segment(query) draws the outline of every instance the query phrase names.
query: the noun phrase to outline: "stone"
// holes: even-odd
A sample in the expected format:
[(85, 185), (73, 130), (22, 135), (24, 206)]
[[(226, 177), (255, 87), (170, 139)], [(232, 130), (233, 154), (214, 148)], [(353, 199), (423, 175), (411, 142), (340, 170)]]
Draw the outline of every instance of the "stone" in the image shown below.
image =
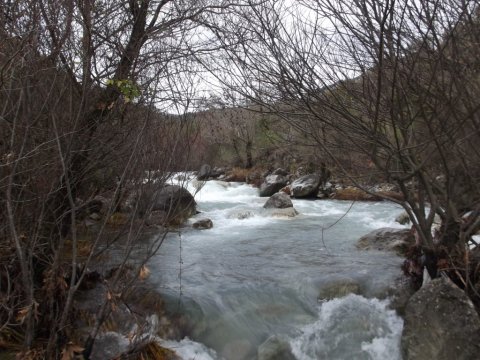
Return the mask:
[(325, 184), (321, 185), (318, 189), (318, 191), (316, 197), (320, 199), (328, 198), (333, 194), (335, 190), (335, 186), (334, 184), (330, 182), (326, 182)]
[(212, 170), (211, 166), (207, 164), (203, 164), (197, 174), (197, 178), (198, 180), (203, 181), (208, 180), (212, 171)]
[(315, 174), (306, 175), (301, 177), (293, 182), (290, 187), (293, 198), (303, 198), (311, 196), (316, 196), (321, 180), (319, 175)]
[(288, 340), (280, 336), (275, 335), (270, 337), (258, 347), (257, 354), (257, 360), (294, 360), (296, 359), (292, 352), (292, 350)]
[(171, 225), (179, 225), (191, 216), (196, 214), (196, 203), (192, 195), (183, 187), (176, 185), (165, 185), (153, 183), (145, 185), (141, 188), (139, 193), (133, 194), (131, 196), (132, 209), (141, 217), (148, 215), (152, 212), (159, 211), (164, 211), (167, 215), (167, 223)]
[(154, 200), (154, 202), (151, 211), (161, 210), (167, 212), (169, 217), (174, 217), (178, 215), (182, 215), (187, 218), (196, 213), (196, 203), (192, 195), (185, 188), (175, 185), (167, 185), (160, 190)]
[(441, 277), (431, 281), (415, 293), (408, 302), (405, 312), (405, 320), (401, 343), (402, 345), (403, 358), (407, 360), (422, 360), (426, 359), (445, 360), (453, 359), (462, 360), (478, 359), (480, 352), (480, 344), (477, 340), (480, 336), (480, 318), (468, 296), (459, 288), (448, 279)]
[(95, 221), (99, 221), (101, 219), (101, 215), (97, 212), (93, 212), (95, 213), (91, 213), (89, 216), (90, 219)]
[(414, 237), (409, 229), (381, 228), (369, 233), (359, 239), (356, 245), (357, 248), (363, 250), (368, 250), (391, 251), (396, 253), (401, 256), (404, 255), (410, 246), (414, 245), (415, 241)]
[(288, 181), (288, 180), (285, 176), (281, 175), (268, 175), (260, 186), (259, 195), (262, 197), (266, 197), (271, 196), (287, 185)]
[(289, 175), (289, 172), (282, 168), (277, 168), (276, 170), (272, 172), (272, 175), (278, 175), (285, 176), (285, 177)]
[(211, 219), (205, 218), (207, 219), (201, 219), (195, 222), (192, 226), (193, 228), (201, 230), (206, 229), (210, 229), (213, 227), (213, 223)]
[(293, 204), (290, 198), (286, 193), (280, 192), (279, 193), (273, 194), (266, 202), (263, 207), (264, 208), (266, 209), (273, 208), (281, 209), (293, 207)]
[(357, 295), (361, 294), (361, 288), (358, 283), (351, 279), (344, 279), (342, 280), (336, 281), (328, 284), (322, 287), (319, 292), (318, 300), (322, 301), (325, 300), (331, 300), (335, 298), (338, 298), (346, 296), (349, 294), (357, 294)]
[(272, 217), (294, 217), (299, 214), (294, 207), (290, 207), (288, 208), (279, 208), (281, 209), (274, 208), (264, 209), (264, 215), (266, 215)]
[(239, 210), (237, 211), (232, 211), (228, 216), (229, 219), (237, 219), (242, 220), (250, 218), (255, 216), (255, 213), (251, 211), (247, 210)]
[(397, 216), (395, 219), (396, 222), (402, 225), (405, 225), (410, 223), (410, 218), (407, 212), (404, 211), (404, 212)]

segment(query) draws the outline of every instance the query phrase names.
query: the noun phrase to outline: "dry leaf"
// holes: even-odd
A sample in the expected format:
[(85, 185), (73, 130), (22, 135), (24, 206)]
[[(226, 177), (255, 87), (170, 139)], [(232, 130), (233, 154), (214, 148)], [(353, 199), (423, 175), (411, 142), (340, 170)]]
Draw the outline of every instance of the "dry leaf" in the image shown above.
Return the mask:
[(144, 280), (149, 276), (150, 272), (150, 270), (144, 265), (143, 265), (140, 270), (139, 274), (139, 278), (140, 280)]
[(20, 324), (24, 324), (23, 323), (28, 315), (31, 307), (29, 306), (27, 306), (19, 310), (17, 314), (16, 319)]
[(76, 353), (81, 353), (84, 349), (84, 348), (71, 342), (70, 341), (62, 351), (62, 355), (61, 360), (73, 360), (75, 356)]

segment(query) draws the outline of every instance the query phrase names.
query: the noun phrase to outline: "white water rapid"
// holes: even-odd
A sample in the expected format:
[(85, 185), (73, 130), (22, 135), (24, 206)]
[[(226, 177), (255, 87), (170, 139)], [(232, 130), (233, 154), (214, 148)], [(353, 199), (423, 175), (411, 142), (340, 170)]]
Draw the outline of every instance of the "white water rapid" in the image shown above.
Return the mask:
[[(199, 360), (216, 359), (237, 360), (256, 359), (259, 349), (268, 338), (275, 336), (287, 343), (295, 357), (300, 360), (321, 359), (400, 359), (400, 339), (403, 323), (393, 310), (389, 310), (388, 290), (400, 273), (401, 258), (389, 253), (356, 250), (355, 244), (359, 237), (379, 227), (403, 227), (393, 221), (402, 210), (398, 206), (384, 202), (357, 203), (329, 200), (293, 200), (294, 206), (300, 214), (294, 218), (272, 217), (262, 211), (262, 207), (267, 199), (258, 197), (256, 188), (243, 184), (208, 181), (196, 196), (200, 213), (189, 222), (209, 217), (215, 226), (208, 230), (194, 230), (187, 224), (179, 234), (170, 234), (159, 253), (150, 263), (151, 275), (150, 282), (166, 296), (172, 309), (187, 313), (193, 324), (190, 337), (178, 342), (164, 342), (165, 346), (175, 349), (182, 358)], [(337, 284), (350, 284), (357, 294), (340, 297), (320, 295)], [(186, 185), (192, 193), (200, 184), (193, 180)], [(343, 217), (336, 225), (329, 227)]]

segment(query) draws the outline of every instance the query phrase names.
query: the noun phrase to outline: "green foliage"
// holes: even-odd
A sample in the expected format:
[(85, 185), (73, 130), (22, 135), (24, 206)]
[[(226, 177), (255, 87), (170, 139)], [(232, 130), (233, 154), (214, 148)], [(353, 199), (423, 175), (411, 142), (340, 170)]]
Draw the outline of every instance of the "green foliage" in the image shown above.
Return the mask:
[(136, 98), (138, 98), (141, 94), (140, 88), (131, 80), (126, 79), (122, 80), (110, 79), (106, 82), (107, 86), (113, 86), (117, 88), (121, 93), (123, 96), (125, 100), (125, 102), (129, 102)]

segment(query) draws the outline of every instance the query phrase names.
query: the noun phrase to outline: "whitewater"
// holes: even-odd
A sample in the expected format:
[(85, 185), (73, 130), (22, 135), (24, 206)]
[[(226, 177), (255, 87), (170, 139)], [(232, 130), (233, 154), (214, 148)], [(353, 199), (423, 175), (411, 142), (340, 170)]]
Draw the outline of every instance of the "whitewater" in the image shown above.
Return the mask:
[[(287, 348), (299, 360), (322, 359), (401, 359), (400, 340), (403, 324), (402, 320), (390, 307), (389, 295), (400, 273), (401, 258), (391, 253), (358, 250), (355, 246), (357, 240), (368, 232), (383, 227), (403, 228), (393, 220), (403, 210), (396, 205), (386, 202), (356, 202), (329, 200), (292, 200), (299, 216), (291, 217), (272, 216), (261, 208), (268, 198), (259, 198), (257, 189), (247, 184), (210, 181), (203, 183), (190, 179), (185, 185), (195, 196), (200, 212), (177, 232), (169, 234), (159, 253), (148, 263), (151, 270), (150, 284), (165, 296), (171, 311), (178, 311), (187, 315), (193, 325), (189, 337), (179, 341), (161, 341), (162, 345), (173, 349), (184, 359), (208, 360), (215, 359), (238, 360), (255, 359), (268, 342)], [(336, 284), (353, 284), (356, 294), (325, 295), (326, 289), (335, 289)], [(196, 230), (191, 227), (192, 222), (205, 218), (211, 219), (214, 225), (212, 229)], [(173, 182), (177, 183), (184, 178), (180, 177)]]

